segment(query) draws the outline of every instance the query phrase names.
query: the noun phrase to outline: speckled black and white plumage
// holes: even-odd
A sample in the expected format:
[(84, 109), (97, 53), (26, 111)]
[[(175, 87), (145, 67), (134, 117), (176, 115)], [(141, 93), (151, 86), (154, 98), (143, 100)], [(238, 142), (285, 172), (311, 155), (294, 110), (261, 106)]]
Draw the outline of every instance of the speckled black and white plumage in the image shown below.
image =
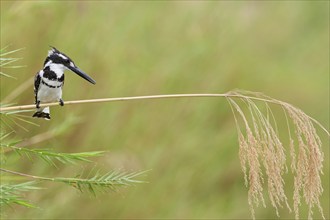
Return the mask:
[(69, 57), (52, 46), (52, 49), (48, 51), (48, 55), (44, 62), (44, 68), (35, 75), (34, 83), (35, 105), (36, 103), (37, 112), (32, 116), (35, 117), (44, 118), (49, 120), (50, 116), (49, 107), (42, 109), (39, 107), (40, 103), (59, 102), (61, 106), (65, 105), (62, 99), (62, 91), (64, 83), (64, 70), (68, 69), (74, 72), (91, 83), (95, 84), (95, 81), (77, 67)]

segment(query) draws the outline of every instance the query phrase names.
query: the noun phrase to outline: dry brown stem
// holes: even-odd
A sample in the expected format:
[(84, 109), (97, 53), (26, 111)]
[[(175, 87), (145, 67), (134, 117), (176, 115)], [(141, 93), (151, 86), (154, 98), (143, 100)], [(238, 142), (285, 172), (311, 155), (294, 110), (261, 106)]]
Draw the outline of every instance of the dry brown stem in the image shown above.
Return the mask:
[[(293, 210), (295, 214), (295, 218), (299, 220), (299, 207), (303, 198), (308, 207), (308, 218), (312, 220), (313, 209), (316, 205), (324, 220), (325, 219), (320, 202), (320, 198), (322, 194), (323, 190), (321, 182), (322, 166), (324, 155), (321, 148), (322, 144), (314, 126), (314, 124), (318, 125), (330, 137), (329, 131), (322, 126), (319, 122), (307, 115), (302, 111), (288, 103), (277, 100), (257, 93), (242, 91), (236, 91), (223, 94), (177, 94), (112, 98), (70, 101), (64, 103), (65, 105), (121, 101), (149, 99), (179, 98), (194, 97), (226, 97), (232, 109), (237, 127), (239, 146), (239, 157), (244, 175), (245, 185), (249, 188), (248, 193), (248, 201), (253, 219), (255, 216), (255, 207), (261, 203), (264, 207), (266, 206), (263, 194), (265, 182), (267, 183), (268, 195), (272, 206), (275, 208), (277, 216), (279, 216), (279, 209), (284, 205), (291, 211), (284, 189), (285, 182), (282, 176), (289, 171), (286, 162), (286, 157), (285, 148), (279, 137), (275, 116), (268, 104), (275, 104), (282, 107), (288, 125), (289, 147), (291, 162), (290, 169), (294, 176), (293, 193)], [(5, 115), (7, 111), (34, 109), (36, 105), (26, 105), (24, 106), (18, 106), (4, 107), (0, 108), (0, 113)], [(266, 113), (255, 103), (257, 101), (265, 104)], [(58, 103), (41, 104), (41, 107), (58, 105)], [(248, 110), (249, 114), (244, 114), (244, 107)], [(296, 135), (290, 134), (292, 129)]]

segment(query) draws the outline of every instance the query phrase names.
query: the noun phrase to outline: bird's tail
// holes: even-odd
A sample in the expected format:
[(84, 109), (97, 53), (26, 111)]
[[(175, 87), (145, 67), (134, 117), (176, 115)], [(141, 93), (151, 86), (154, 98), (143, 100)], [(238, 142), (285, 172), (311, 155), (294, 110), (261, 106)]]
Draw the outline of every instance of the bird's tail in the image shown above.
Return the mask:
[(43, 119), (49, 120), (51, 119), (50, 114), (50, 109), (49, 107), (45, 107), (44, 109), (39, 108), (33, 115), (32, 117), (45, 118)]

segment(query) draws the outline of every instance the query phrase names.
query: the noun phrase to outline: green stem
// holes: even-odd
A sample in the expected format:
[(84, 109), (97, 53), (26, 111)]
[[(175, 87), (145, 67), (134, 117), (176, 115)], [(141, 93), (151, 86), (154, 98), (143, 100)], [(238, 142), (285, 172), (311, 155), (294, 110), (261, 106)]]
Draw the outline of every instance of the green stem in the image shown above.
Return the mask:
[(14, 171), (9, 170), (2, 168), (0, 168), (0, 171), (10, 173), (12, 174), (21, 176), (30, 178), (35, 179), (41, 180), (54, 181), (54, 179), (52, 178), (43, 177), (31, 175), (27, 174)]

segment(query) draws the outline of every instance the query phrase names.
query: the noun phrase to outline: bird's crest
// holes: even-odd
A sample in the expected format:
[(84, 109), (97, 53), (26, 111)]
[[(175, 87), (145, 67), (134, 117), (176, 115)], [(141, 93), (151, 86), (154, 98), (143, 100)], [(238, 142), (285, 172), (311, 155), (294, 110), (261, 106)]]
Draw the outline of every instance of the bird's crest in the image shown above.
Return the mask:
[(50, 55), (57, 53), (58, 54), (62, 53), (54, 47), (52, 46), (50, 46), (52, 49), (48, 51), (48, 56), (52, 56)]

